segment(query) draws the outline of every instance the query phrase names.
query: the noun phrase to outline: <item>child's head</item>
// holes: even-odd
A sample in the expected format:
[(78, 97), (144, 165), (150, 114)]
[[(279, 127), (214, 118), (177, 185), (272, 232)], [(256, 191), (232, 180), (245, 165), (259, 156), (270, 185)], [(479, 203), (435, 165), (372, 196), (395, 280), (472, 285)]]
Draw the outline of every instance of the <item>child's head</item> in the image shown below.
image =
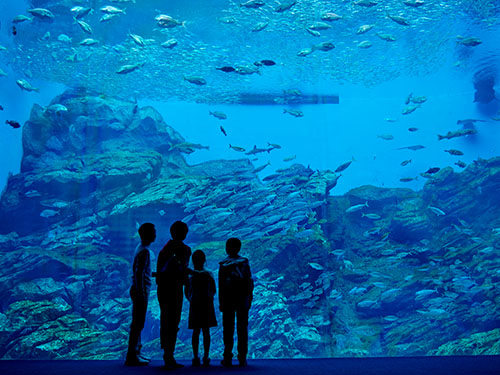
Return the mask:
[(196, 250), (192, 255), (192, 261), (195, 269), (198, 270), (202, 270), (205, 262), (206, 262), (206, 258), (205, 253), (201, 250)]
[(138, 232), (140, 237), (143, 244), (148, 245), (154, 241), (156, 237), (156, 230), (154, 224), (150, 223), (144, 223), (139, 227)]
[(237, 256), (241, 248), (241, 241), (237, 238), (232, 237), (234, 238), (229, 238), (226, 242), (226, 253), (230, 256)]
[(171, 225), (170, 230), (171, 235), (173, 240), (178, 240), (183, 241), (186, 237), (188, 232), (188, 228), (187, 224), (181, 221), (176, 221)]

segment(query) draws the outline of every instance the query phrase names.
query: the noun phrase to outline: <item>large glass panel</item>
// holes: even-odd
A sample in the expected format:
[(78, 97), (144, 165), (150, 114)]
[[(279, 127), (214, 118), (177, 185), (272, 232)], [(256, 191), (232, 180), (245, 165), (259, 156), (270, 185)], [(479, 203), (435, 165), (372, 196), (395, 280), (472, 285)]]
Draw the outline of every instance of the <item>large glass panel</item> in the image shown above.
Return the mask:
[[(132, 302), (129, 295), (134, 252), (139, 240), (137, 229), (145, 221), (156, 224), (157, 238), (150, 248), (156, 256), (170, 238), (169, 226), (181, 219), (191, 228), (185, 243), (207, 254), (206, 268), (217, 278), (219, 263), (225, 256), (225, 241), (232, 236), (243, 240), (241, 254), (249, 259), (256, 285), (249, 320), (249, 358), (390, 356), (499, 354), (500, 192), (499, 2), (495, 0), (381, 0), (331, 1), (323, 0), (177, 1), (143, 0), (34, 0), (0, 2), (0, 182), (3, 190), (0, 200), (0, 359), (119, 359), (126, 354)], [(143, 336), (144, 351), (160, 359), (159, 308), (153, 284)], [(187, 325), (189, 303), (185, 300), (175, 357), (191, 359), (191, 333)], [(218, 326), (212, 329), (212, 357), (222, 355), (222, 320), (215, 297)]]

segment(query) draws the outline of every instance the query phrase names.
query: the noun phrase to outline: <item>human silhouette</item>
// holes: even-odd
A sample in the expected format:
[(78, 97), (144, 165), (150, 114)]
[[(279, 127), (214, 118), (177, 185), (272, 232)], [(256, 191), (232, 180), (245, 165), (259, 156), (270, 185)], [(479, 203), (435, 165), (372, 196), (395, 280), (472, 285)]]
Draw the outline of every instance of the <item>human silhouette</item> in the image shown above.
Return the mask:
[(231, 238), (226, 241), (226, 251), (228, 255), (224, 260), (220, 262), (219, 273), (219, 306), (223, 316), (223, 331), (224, 351), (222, 365), (228, 367), (232, 366), (234, 328), (236, 319), (238, 342), (238, 358), (240, 366), (246, 366), (247, 362), (246, 359), (248, 351), (248, 314), (253, 297), (253, 291), (254, 285), (248, 259), (238, 255), (241, 248), (241, 241), (236, 238)]
[(210, 272), (204, 269), (204, 265), (206, 261), (205, 253), (201, 250), (197, 250), (192, 254), (192, 259), (194, 270), (189, 277), (187, 287), (185, 288), (186, 296), (190, 303), (188, 323), (188, 328), (193, 330), (192, 340), (193, 356), (192, 366), (200, 366), (201, 364), (198, 354), (200, 332), (203, 331), (203, 344), (204, 348), (203, 365), (208, 366), (210, 362), (209, 354), (210, 346), (210, 328), (217, 325), (214, 307), (214, 296), (216, 292), (215, 280)]
[(161, 346), (164, 351), (163, 359), (167, 368), (179, 368), (184, 366), (175, 361), (174, 354), (178, 328), (181, 316), (183, 299), (183, 286), (187, 283), (189, 259), (191, 255), (191, 248), (183, 243), (188, 233), (188, 227), (183, 221), (175, 221), (170, 228), (171, 238), (158, 254), (157, 271), (158, 299), (160, 307), (160, 338)]
[(130, 366), (142, 366), (146, 365), (151, 361), (141, 355), (141, 332), (144, 327), (149, 296), (152, 282), (151, 261), (154, 260), (154, 255), (148, 246), (156, 239), (156, 231), (155, 226), (151, 223), (143, 223), (138, 230), (141, 242), (136, 249), (133, 264), (133, 270), (132, 285), (130, 289), (130, 295), (132, 299), (133, 306), (132, 311), (132, 321), (130, 329), (129, 342), (125, 365)]

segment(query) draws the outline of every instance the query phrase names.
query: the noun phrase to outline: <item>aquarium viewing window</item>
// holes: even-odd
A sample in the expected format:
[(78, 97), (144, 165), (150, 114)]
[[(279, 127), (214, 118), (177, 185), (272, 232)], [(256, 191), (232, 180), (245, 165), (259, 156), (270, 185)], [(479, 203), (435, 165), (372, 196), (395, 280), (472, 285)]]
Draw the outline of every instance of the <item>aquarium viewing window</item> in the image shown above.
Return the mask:
[[(0, 2), (0, 253), (0, 359), (123, 359), (127, 351), (132, 302), (129, 295), (134, 251), (139, 242), (138, 227), (147, 221), (156, 224), (157, 238), (150, 248), (156, 256), (170, 238), (169, 226), (178, 219), (190, 226), (185, 243), (206, 253), (207, 267), (217, 280), (219, 263), (225, 256), (225, 241), (232, 236), (242, 240), (241, 254), (249, 259), (255, 285), (253, 304), (249, 312), (249, 358), (285, 358), (472, 355), (500, 355), (500, 107), (499, 2), (492, 0), (364, 0), (346, 1), (308, 0), (192, 1), (129, 0), (36, 0)], [(160, 312), (154, 283), (142, 336), (143, 351), (160, 360), (162, 354), (159, 339)], [(187, 326), (189, 303), (184, 301), (175, 358), (192, 359), (191, 332)], [(223, 355), (222, 319), (215, 296), (217, 326), (212, 329), (212, 357)]]

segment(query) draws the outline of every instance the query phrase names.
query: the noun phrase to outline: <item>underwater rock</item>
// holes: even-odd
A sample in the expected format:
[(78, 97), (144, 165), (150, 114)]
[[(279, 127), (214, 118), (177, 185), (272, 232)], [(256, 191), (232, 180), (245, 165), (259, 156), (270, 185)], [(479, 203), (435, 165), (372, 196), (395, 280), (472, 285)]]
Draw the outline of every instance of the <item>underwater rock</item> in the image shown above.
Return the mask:
[(421, 209), (422, 203), (420, 199), (416, 198), (403, 201), (399, 206), (400, 208), (394, 215), (391, 220), (389, 232), (391, 238), (395, 241), (403, 243), (416, 242), (428, 238), (432, 228), (428, 215)]
[(487, 332), (474, 333), (468, 337), (452, 341), (442, 345), (438, 348), (427, 353), (427, 355), (436, 355), (440, 356), (445, 355), (453, 355), (457, 356), (464, 355), (497, 355), (500, 351), (500, 329), (497, 328)]
[[(250, 341), (255, 358), (272, 358), (425, 354), (438, 348), (478, 330), (487, 331), (494, 328), (498, 312), (496, 283), (500, 282), (500, 261), (495, 255), (499, 246), (500, 158), (477, 160), (458, 174), (444, 167), (419, 191), (361, 186), (340, 197), (328, 195), (341, 176), (330, 171), (316, 171), (297, 163), (260, 179), (249, 159), (215, 160), (190, 166), (177, 146), (185, 140), (151, 107), (140, 108), (133, 102), (103, 97), (82, 88), (67, 91), (51, 103), (64, 105), (69, 111), (52, 112), (35, 105), (23, 135), (24, 154), (21, 173), (10, 177), (0, 200), (0, 269), (9, 271), (0, 274), (0, 358), (118, 359), (125, 353), (130, 319), (130, 260), (138, 240), (137, 224), (148, 220), (159, 227), (155, 250), (169, 239), (167, 227), (180, 217), (190, 226), (189, 242), (207, 253), (207, 269), (215, 270), (225, 254), (224, 241), (231, 236), (241, 237), (256, 278), (255, 296), (250, 314)], [(153, 287), (144, 335), (145, 345), (157, 359), (162, 355), (159, 345), (159, 310)], [(191, 357), (191, 333), (182, 326), (178, 338), (179, 359)], [(221, 315), (217, 312), (219, 326), (213, 329), (213, 352), (222, 352)], [(370, 210), (345, 214), (346, 208), (367, 202)], [(439, 324), (441, 335), (433, 335), (433, 324)], [(184, 303), (183, 321), (187, 320), (187, 307)], [(444, 211), (438, 216), (429, 206)], [(462, 353), (473, 352), (472, 345)]]

